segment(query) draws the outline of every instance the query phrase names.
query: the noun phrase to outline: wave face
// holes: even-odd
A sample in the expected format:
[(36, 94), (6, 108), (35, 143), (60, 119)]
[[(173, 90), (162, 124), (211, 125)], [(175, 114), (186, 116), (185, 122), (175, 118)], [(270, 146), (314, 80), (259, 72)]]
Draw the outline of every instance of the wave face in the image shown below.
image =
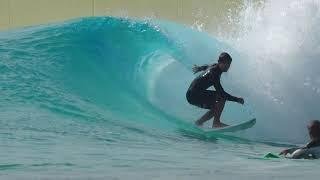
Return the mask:
[[(305, 141), (307, 137), (305, 126), (309, 119), (317, 118), (320, 114), (316, 109), (319, 98), (319, 81), (317, 67), (317, 58), (319, 54), (317, 28), (319, 3), (312, 1), (303, 1), (302, 5), (294, 2), (285, 5), (276, 3), (271, 1), (259, 6), (248, 1), (240, 12), (233, 36), (222, 39), (230, 44), (229, 46), (207, 35), (170, 22), (149, 20), (124, 19), (107, 17), (82, 18), (62, 23), (28, 28), (0, 33), (0, 51), (2, 55), (1, 68), (1, 82), (4, 95), (1, 100), (4, 116), (14, 121), (21, 118), (23, 112), (28, 112), (29, 119), (33, 119), (31, 126), (38, 126), (37, 118), (41, 112), (50, 119), (65, 117), (97, 121), (105, 121), (116, 126), (123, 127), (139, 126), (138, 129), (156, 128), (159, 132), (169, 129), (173, 130), (182, 126), (192, 127), (191, 122), (205, 112), (189, 105), (185, 99), (185, 92), (193, 78), (191, 68), (193, 64), (213, 63), (222, 51), (229, 51), (234, 59), (233, 65), (222, 81), (226, 89), (233, 94), (244, 97), (248, 105), (243, 107), (229, 102), (223, 117), (229, 124), (254, 117), (258, 119), (257, 127), (242, 135), (246, 137), (255, 137), (256, 139), (297, 142)], [(288, 8), (275, 9), (279, 4)], [(39, 128), (45, 128), (45, 123)], [(249, 19), (253, 16), (259, 18)]]
[[(193, 119), (193, 114), (185, 99), (185, 92), (193, 77), (190, 68), (194, 62), (208, 63), (208, 59), (216, 58), (225, 45), (213, 39), (206, 35), (172, 23), (147, 20), (138, 20), (107, 17), (93, 17), (77, 19), (63, 23), (28, 28), (0, 33), (1, 73), (1, 80), (3, 96), (0, 103), (3, 110), (1, 116), (14, 128), (19, 128), (27, 126), (45, 131), (50, 129), (47, 123), (51, 124), (56, 131), (63, 132), (69, 132), (65, 125), (70, 121), (101, 122), (105, 122), (110, 130), (116, 127), (120, 129), (124, 127), (139, 129), (145, 131), (157, 131), (161, 132), (184, 127), (193, 128), (189, 120)], [(61, 124), (56, 127), (57, 118)], [(31, 122), (20, 123), (26, 119)]]
[[(179, 25), (163, 21), (124, 19), (106, 17), (84, 18), (57, 24), (29, 28), (1, 33), (1, 82), (4, 95), (1, 100), (1, 106), (9, 112), (13, 109), (23, 112), (27, 109), (33, 111), (47, 110), (54, 116), (73, 116), (88, 119), (106, 119), (115, 123), (134, 123), (146, 126), (168, 129), (174, 129), (182, 124), (188, 124), (201, 115), (203, 111), (186, 104), (185, 92), (194, 77), (190, 71), (191, 65), (214, 62), (220, 51), (229, 51), (235, 59), (229, 73), (223, 77), (223, 82), (229, 92), (246, 98), (248, 106), (242, 107), (233, 103), (229, 103), (223, 117), (229, 124), (255, 116), (258, 120), (257, 127), (249, 132), (249, 137), (253, 135), (259, 139), (303, 142), (307, 137), (305, 126), (307, 122), (320, 116), (317, 110), (320, 89), (318, 72), (319, 42), (319, 4), (316, 0), (282, 2), (266, 1), (262, 6), (246, 0), (237, 18), (233, 35), (223, 39), (229, 43), (230, 47), (204, 33), (200, 33)], [(283, 129), (290, 124), (290, 132)]]

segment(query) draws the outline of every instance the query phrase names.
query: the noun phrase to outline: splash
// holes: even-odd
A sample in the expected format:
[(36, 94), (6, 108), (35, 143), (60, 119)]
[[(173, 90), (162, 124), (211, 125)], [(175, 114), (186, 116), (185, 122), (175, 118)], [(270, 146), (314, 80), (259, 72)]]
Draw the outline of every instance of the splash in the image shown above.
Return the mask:
[[(277, 1), (273, 0), (261, 1), (244, 1), (243, 6), (238, 9), (234, 12), (229, 20), (233, 27), (232, 33), (224, 35), (222, 39), (226, 41), (242, 55), (241, 69), (243, 67), (245, 72), (242, 76), (241, 88), (246, 89), (247, 93), (247, 98), (254, 107), (254, 111), (257, 117), (260, 132), (257, 134), (270, 138), (301, 142), (307, 139), (306, 125), (310, 119), (319, 119), (320, 115), (318, 109), (320, 97), (319, 70), (318, 72), (320, 49), (319, 43), (320, 39), (319, 33), (320, 11), (320, 5), (319, 1), (310, 0), (296, 1)], [(235, 76), (240, 75), (235, 72)]]

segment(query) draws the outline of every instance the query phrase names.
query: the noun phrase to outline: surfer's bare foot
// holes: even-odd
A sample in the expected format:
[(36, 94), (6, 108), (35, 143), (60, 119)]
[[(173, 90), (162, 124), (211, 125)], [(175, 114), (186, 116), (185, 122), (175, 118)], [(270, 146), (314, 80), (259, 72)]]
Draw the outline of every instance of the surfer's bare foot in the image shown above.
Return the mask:
[(221, 128), (229, 126), (229, 125), (219, 122), (220, 123), (214, 123), (212, 127), (213, 128)]

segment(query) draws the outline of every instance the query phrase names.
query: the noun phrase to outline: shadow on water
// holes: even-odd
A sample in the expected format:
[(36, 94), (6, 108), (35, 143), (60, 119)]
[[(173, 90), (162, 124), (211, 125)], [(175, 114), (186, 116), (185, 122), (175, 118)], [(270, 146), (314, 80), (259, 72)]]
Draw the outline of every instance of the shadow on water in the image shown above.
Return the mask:
[(216, 142), (219, 140), (227, 141), (231, 141), (232, 143), (249, 144), (261, 144), (274, 147), (281, 148), (286, 148), (297, 147), (297, 145), (280, 142), (262, 141), (240, 137), (236, 136), (231, 133), (225, 133), (211, 132), (205, 131), (202, 129), (198, 127), (194, 126), (190, 124), (189, 126), (185, 126), (177, 128), (177, 133), (181, 134), (183, 137), (201, 140), (201, 141)]
[(22, 168), (26, 168), (39, 167), (45, 167), (49, 166), (58, 167), (58, 166), (67, 167), (75, 166), (75, 164), (69, 163), (43, 163), (39, 164), (4, 164), (0, 165), (0, 171), (10, 170)]

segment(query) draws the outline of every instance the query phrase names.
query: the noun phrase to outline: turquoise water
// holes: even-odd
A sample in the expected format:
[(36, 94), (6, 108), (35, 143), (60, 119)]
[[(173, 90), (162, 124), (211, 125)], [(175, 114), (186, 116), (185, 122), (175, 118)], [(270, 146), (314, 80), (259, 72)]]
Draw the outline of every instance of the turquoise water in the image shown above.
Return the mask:
[[(287, 116), (288, 112), (271, 111), (275, 105), (259, 106), (261, 102), (268, 104), (268, 100), (259, 98), (255, 88), (247, 85), (252, 75), (251, 66), (244, 65), (249, 56), (239, 52), (240, 48), (214, 38), (208, 34), (194, 31), (186, 27), (165, 21), (126, 19), (107, 17), (78, 18), (77, 19), (60, 23), (13, 30), (0, 33), (0, 82), (1, 86), (0, 111), (0, 173), (1, 179), (197, 179), (237, 179), (299, 179), (303, 178), (314, 179), (318, 176), (319, 161), (276, 159), (264, 159), (264, 155), (269, 152), (277, 152), (292, 144), (301, 144), (307, 141), (305, 128), (292, 123), (292, 129), (301, 129), (301, 133), (297, 132), (291, 133), (281, 131), (282, 127), (273, 125), (277, 122), (290, 122)], [(245, 97), (248, 105), (227, 104), (223, 119), (230, 124), (256, 117), (257, 125), (248, 131), (226, 135), (208, 134), (193, 126), (193, 121), (205, 112), (189, 105), (185, 99), (185, 90), (194, 77), (190, 69), (194, 63), (207, 63), (215, 60), (221, 51), (229, 51), (235, 59), (230, 72), (223, 77), (224, 86), (234, 94)], [(278, 105), (286, 106), (273, 100)], [(268, 128), (272, 123), (274, 128)]]

